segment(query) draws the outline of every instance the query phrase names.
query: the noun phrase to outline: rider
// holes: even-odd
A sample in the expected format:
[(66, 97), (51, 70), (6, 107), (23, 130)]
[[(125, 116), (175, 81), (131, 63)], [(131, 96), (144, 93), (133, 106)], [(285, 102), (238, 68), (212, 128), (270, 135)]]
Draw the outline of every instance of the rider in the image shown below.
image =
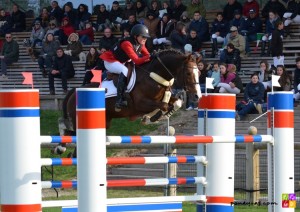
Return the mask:
[(114, 45), (110, 50), (103, 53), (100, 57), (104, 62), (104, 65), (108, 72), (119, 74), (117, 89), (117, 98), (115, 106), (115, 109), (117, 112), (121, 110), (121, 108), (127, 106), (127, 102), (124, 97), (124, 93), (126, 86), (127, 79), (128, 69), (125, 65), (126, 62), (133, 61), (134, 64), (140, 65), (146, 62), (150, 62), (150, 54), (145, 46), (146, 40), (150, 37), (148, 32), (148, 28), (141, 24), (136, 24), (132, 29), (129, 37), (121, 40)]

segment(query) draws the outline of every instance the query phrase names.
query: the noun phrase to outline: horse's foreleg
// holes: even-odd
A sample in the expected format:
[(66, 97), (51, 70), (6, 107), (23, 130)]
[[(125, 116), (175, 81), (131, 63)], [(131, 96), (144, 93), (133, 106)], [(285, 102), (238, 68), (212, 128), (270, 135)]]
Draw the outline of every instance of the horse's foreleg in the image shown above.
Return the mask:
[(149, 121), (154, 122), (160, 120), (169, 118), (170, 116), (180, 108), (181, 108), (182, 104), (182, 100), (180, 99), (174, 98), (170, 100), (170, 102), (171, 106), (170, 106), (168, 111), (165, 113), (164, 113), (161, 111), (160, 111), (149, 119), (151, 120)]

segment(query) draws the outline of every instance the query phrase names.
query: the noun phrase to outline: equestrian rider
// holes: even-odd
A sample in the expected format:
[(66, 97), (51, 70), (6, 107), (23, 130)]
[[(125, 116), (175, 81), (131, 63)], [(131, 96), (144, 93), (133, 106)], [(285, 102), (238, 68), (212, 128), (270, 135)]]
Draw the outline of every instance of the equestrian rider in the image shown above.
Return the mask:
[(104, 62), (104, 65), (108, 72), (119, 74), (117, 89), (117, 98), (115, 106), (115, 109), (118, 113), (122, 108), (127, 106), (127, 102), (124, 96), (124, 92), (127, 84), (127, 79), (128, 69), (125, 65), (126, 62), (133, 61), (134, 64), (140, 65), (150, 61), (150, 54), (146, 48), (145, 45), (147, 38), (149, 38), (148, 28), (141, 24), (136, 24), (132, 29), (129, 37), (121, 40), (114, 45), (110, 50), (103, 53), (100, 57)]

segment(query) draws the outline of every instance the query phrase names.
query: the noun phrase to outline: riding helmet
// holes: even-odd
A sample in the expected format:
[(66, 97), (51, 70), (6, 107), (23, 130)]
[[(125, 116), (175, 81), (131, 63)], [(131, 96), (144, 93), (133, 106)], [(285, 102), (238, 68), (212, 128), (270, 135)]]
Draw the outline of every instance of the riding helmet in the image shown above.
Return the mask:
[(148, 28), (144, 25), (140, 24), (135, 24), (137, 25), (134, 25), (132, 29), (130, 34), (132, 35), (130, 36), (138, 36), (140, 35), (147, 38), (150, 38), (149, 32)]

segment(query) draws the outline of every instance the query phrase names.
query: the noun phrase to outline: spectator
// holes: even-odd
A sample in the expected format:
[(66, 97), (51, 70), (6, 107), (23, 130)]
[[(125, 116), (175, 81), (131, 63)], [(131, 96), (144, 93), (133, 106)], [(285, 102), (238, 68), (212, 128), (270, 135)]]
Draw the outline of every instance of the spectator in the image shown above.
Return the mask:
[(53, 67), (53, 68), (49, 74), (48, 75), (49, 79), (49, 83), (50, 95), (55, 95), (54, 78), (61, 78), (62, 83), (63, 93), (66, 94), (68, 90), (67, 85), (67, 80), (70, 78), (74, 77), (75, 73), (75, 72), (70, 55), (66, 55), (61, 47), (59, 47), (56, 51), (56, 56), (54, 60)]
[(64, 50), (64, 54), (71, 56), (72, 61), (78, 61), (82, 58), (80, 58), (80, 53), (82, 53), (83, 49), (82, 44), (77, 33), (73, 33), (69, 36), (68, 40), (68, 44), (65, 51)]
[(118, 39), (112, 34), (112, 30), (110, 28), (106, 28), (104, 31), (104, 35), (101, 39), (100, 37), (99, 44), (99, 50), (103, 52), (106, 51), (110, 50), (118, 41)]
[(156, 32), (156, 37), (157, 38), (153, 39), (153, 45), (159, 45), (157, 46), (164, 45), (169, 45), (172, 43), (168, 40), (168, 36), (169, 38), (171, 32), (175, 29), (175, 22), (173, 22), (170, 18), (168, 14), (164, 14), (162, 18), (158, 24), (157, 33)]
[(110, 13), (109, 15), (109, 19), (112, 24), (114, 30), (119, 31), (120, 31), (120, 25), (123, 19), (123, 11), (119, 5), (119, 2), (118, 1), (114, 1), (112, 5), (112, 8), (109, 13)]
[(285, 68), (283, 65), (278, 65), (276, 69), (276, 75), (280, 76), (279, 80), (278, 81), (281, 87), (273, 87), (274, 91), (291, 91), (291, 81), (290, 77)]
[(149, 13), (153, 14), (154, 18), (158, 18), (159, 16), (160, 5), (159, 4), (161, 3), (156, 0), (151, 0), (150, 7), (147, 14)]
[(97, 12), (97, 19), (96, 28), (99, 32), (103, 32), (105, 28), (110, 27), (110, 23), (111, 25), (109, 18), (109, 13), (106, 9), (106, 8), (105, 4), (101, 4), (99, 8), (99, 12)]
[(45, 7), (43, 8), (42, 8), (41, 12), (38, 18), (36, 19), (39, 20), (41, 23), (42, 28), (46, 29), (48, 27), (50, 20), (50, 14), (47, 8)]
[(210, 77), (214, 79), (212, 84), (214, 87), (215, 88), (217, 87), (220, 81), (220, 72), (219, 63), (217, 62), (215, 62), (212, 67), (211, 72), (212, 73), (208, 74), (208, 77)]
[(263, 8), (262, 12), (261, 13), (262, 17), (266, 19), (269, 17), (269, 12), (272, 11), (277, 14), (278, 14), (280, 18), (282, 18), (286, 10), (285, 6), (280, 2), (277, 0), (269, 0), (265, 5)]
[(250, 83), (247, 84), (244, 93), (244, 100), (236, 106), (237, 112), (236, 116), (237, 120), (243, 120), (247, 114), (253, 113), (257, 113), (257, 111), (260, 115), (262, 112), (261, 104), (264, 102), (264, 88), (263, 84), (259, 81), (258, 75), (255, 73), (251, 75), (251, 79)]
[(143, 22), (143, 21), (145, 18), (147, 14), (148, 10), (147, 6), (146, 6), (144, 1), (142, 0), (137, 0), (136, 3), (136, 17), (137, 21), (141, 22), (142, 24)]
[(126, 28), (129, 29), (130, 32), (131, 30), (132, 29), (134, 25), (139, 24), (140, 24), (136, 19), (135, 13), (133, 13), (129, 15), (128, 20), (127, 22), (121, 24), (121, 31)]
[(234, 0), (228, 0), (228, 2), (225, 6), (223, 10), (223, 18), (227, 21), (229, 21), (233, 19), (234, 17), (234, 11), (237, 10), (242, 11), (242, 6), (238, 1)]
[(18, 43), (14, 40), (12, 38), (12, 34), (8, 32), (8, 33), (5, 34), (5, 41), (2, 48), (1, 53), (0, 59), (1, 61), (1, 70), (2, 78), (5, 79), (7, 78), (7, 65), (11, 65), (13, 63), (18, 61), (19, 57), (19, 47)]
[(86, 22), (85, 23), (85, 28), (79, 31), (77, 31), (78, 34), (83, 45), (91, 45), (94, 41), (94, 33), (92, 25), (92, 23), (88, 21)]
[(26, 17), (25, 13), (19, 10), (19, 6), (17, 4), (13, 4), (12, 12), (11, 16), (12, 22), (12, 27), (11, 32), (21, 32), (26, 30)]
[(206, 84), (206, 77), (208, 77), (208, 72), (210, 68), (204, 61), (199, 61), (197, 64), (198, 69), (199, 73), (199, 83), (202, 94), (203, 93), (205, 92)]
[(67, 17), (69, 21), (69, 22), (75, 30), (76, 28), (77, 30), (78, 26), (76, 26), (77, 15), (76, 12), (73, 7), (73, 3), (71, 2), (67, 2), (63, 7), (64, 17)]
[(124, 10), (123, 17), (123, 19), (128, 20), (129, 18), (129, 16), (134, 15), (135, 17), (136, 13), (136, 10), (134, 6), (134, 3), (130, 0), (126, 0), (126, 6)]
[(221, 63), (220, 66), (220, 75), (221, 75), (220, 79), (221, 79), (219, 84), (218, 85), (219, 89), (219, 93), (231, 93), (236, 94), (240, 93), (240, 89), (236, 87), (235, 82), (234, 84), (235, 77), (236, 79), (236, 74), (231, 71), (230, 73), (228, 69), (227, 70), (227, 66), (225, 63)]
[(284, 25), (287, 37), (288, 36), (290, 36), (290, 29), (289, 25), (293, 22), (297, 24), (300, 24), (300, 2), (297, 0), (290, 0), (288, 3), (287, 10), (288, 11), (284, 13), (283, 17), (285, 21), (284, 20)]
[(52, 10), (51, 8), (50, 15), (50, 19), (55, 19), (57, 22), (57, 26), (59, 26), (61, 24), (63, 16), (63, 11), (59, 6), (57, 1), (52, 1), (51, 4)]
[(259, 18), (259, 5), (257, 1), (255, 0), (246, 0), (243, 6), (243, 16), (245, 17), (249, 17), (249, 11), (252, 10), (256, 11), (255, 18)]
[[(186, 29), (189, 29), (189, 26), (191, 22), (191, 20), (188, 16), (188, 15), (187, 11), (185, 11), (181, 14), (180, 19), (180, 23), (181, 21), (184, 25), (185, 24)], [(172, 22), (179, 22), (174, 19), (172, 19)]]
[(75, 31), (74, 27), (70, 24), (69, 19), (68, 17), (64, 17), (62, 21), (62, 26), (60, 27), (59, 34), (59, 40), (62, 46), (63, 45), (67, 45), (68, 41), (67, 43), (68, 38), (70, 35), (71, 34), (75, 32)]
[(194, 13), (194, 17), (190, 24), (188, 29), (195, 29), (197, 31), (197, 35), (199, 38), (201, 43), (207, 41), (209, 41), (210, 37), (209, 32), (209, 27), (207, 22), (205, 18), (201, 16), (200, 12), (199, 11), (195, 11)]
[[(130, 30), (125, 28), (122, 32), (122, 36), (119, 40), (120, 40), (130, 37)], [(118, 39), (116, 40), (118, 41)]]
[(265, 34), (262, 38), (261, 56), (265, 56), (265, 55), (266, 44), (268, 43), (267, 57), (268, 56), (270, 56), (270, 52), (271, 48), (270, 43), (271, 43), (272, 35), (273, 30), (276, 28), (276, 23), (281, 20), (280, 19), (278, 15), (272, 11), (269, 12), (269, 17), (267, 21), (266, 20), (266, 25)]
[(224, 52), (224, 58), (222, 58), (221, 62), (223, 62), (227, 64), (234, 64), (236, 67), (236, 71), (238, 72), (240, 71), (241, 63), (240, 53), (238, 49), (236, 49), (232, 43), (229, 43), (226, 48), (223, 52)]
[(168, 14), (170, 18), (171, 19), (172, 19), (172, 15), (173, 11), (168, 0), (164, 0), (166, 1), (163, 1), (162, 7), (163, 7), (162, 9), (164, 10), (163, 14), (160, 14), (160, 18), (162, 18), (164, 14)]
[[(53, 64), (53, 60), (56, 54), (56, 50), (60, 47), (60, 43), (54, 39), (54, 35), (52, 33), (48, 33), (46, 39), (43, 43), (42, 50), (41, 48), (40, 56), (38, 59), (39, 68), (43, 75), (43, 77), (46, 77), (47, 75), (51, 70)], [(46, 65), (46, 69), (45, 67)]]
[(251, 50), (250, 47), (250, 42), (256, 41), (257, 39), (257, 33), (261, 33), (262, 31), (262, 23), (259, 17), (256, 16), (257, 12), (253, 9), (252, 8), (249, 12), (249, 17), (242, 22), (241, 31), (240, 31), (243, 36), (245, 37), (246, 43), (246, 52), (249, 56)]
[(150, 38), (147, 39), (146, 43), (146, 47), (151, 53), (153, 49), (153, 39), (157, 38), (156, 37), (157, 29), (159, 21), (160, 21), (158, 17), (153, 13), (149, 9), (147, 16), (144, 20), (144, 25), (148, 28), (149, 32)]
[(183, 12), (186, 11), (187, 6), (186, 8), (186, 6), (182, 4), (182, 0), (175, 0), (173, 11), (172, 15), (172, 19), (174, 19), (178, 21), (180, 20), (180, 17)]
[(222, 13), (217, 13), (216, 19), (213, 21), (212, 26), (211, 32), (212, 36), (211, 35), (212, 41), (212, 52), (211, 56), (213, 59), (218, 52), (218, 43), (224, 43), (224, 40), (228, 32), (228, 24), (223, 18), (223, 17)]
[(187, 45), (187, 42), (186, 29), (184, 24), (180, 22), (178, 22), (175, 29), (171, 32), (170, 36), (171, 44), (172, 42), (172, 47), (181, 51), (182, 52), (184, 52), (184, 50), (183, 48), (186, 43)]
[[(240, 52), (240, 56), (243, 57), (245, 56), (245, 38), (241, 35), (238, 32), (237, 28), (233, 26), (230, 29), (230, 33), (228, 33), (225, 39), (224, 44), (225, 45), (232, 43), (236, 49), (238, 49)], [(221, 56), (222, 58), (222, 54), (221, 52)]]
[(201, 42), (198, 36), (197, 37), (197, 33), (196, 30), (192, 29), (191, 28), (189, 35), (187, 37), (187, 42), (189, 45), (190, 43), (192, 47), (192, 51), (195, 52), (200, 52), (201, 48)]
[(283, 45), (283, 23), (282, 21), (278, 21), (277, 23), (276, 21), (276, 29), (272, 32), (271, 49), (271, 54), (273, 58), (273, 63), (276, 68), (278, 64), (279, 65), (284, 65)]
[(59, 35), (59, 28), (57, 26), (57, 21), (54, 19), (50, 21), (49, 24), (49, 28), (48, 26), (46, 33), (45, 31), (45, 35), (43, 41), (45, 41), (48, 34), (50, 33), (54, 35), (54, 37), (58, 37)]
[(86, 29), (86, 28), (85, 24), (90, 21), (91, 15), (92, 14), (88, 12), (88, 6), (84, 4), (80, 4), (77, 9), (77, 15), (75, 16), (76, 18), (75, 25), (75, 29), (80, 30)]
[(258, 74), (259, 80), (264, 86), (265, 90), (270, 89), (271, 89), (271, 74), (270, 74), (268, 61), (264, 60), (263, 59), (260, 63), (260, 71), (256, 74)]
[(188, 4), (187, 9), (186, 9), (188, 13), (188, 16), (190, 19), (193, 18), (194, 13), (195, 11), (199, 11), (201, 15), (201, 16), (205, 18), (206, 16), (206, 10), (204, 5), (201, 0), (191, 0), (191, 4)]
[(12, 21), (10, 15), (6, 14), (5, 10), (4, 9), (0, 9), (0, 37), (5, 37), (5, 35), (6, 33), (11, 31), (12, 25)]
[(294, 89), (293, 88), (294, 95), (294, 100), (299, 100), (300, 98), (300, 92), (299, 94), (300, 86), (300, 57), (297, 57), (296, 60), (296, 67), (294, 71), (294, 87), (293, 85)]
[(234, 26), (237, 27), (238, 31), (239, 32), (240, 32), (240, 28), (242, 24), (242, 23), (246, 20), (242, 17), (241, 12), (240, 10), (235, 10), (234, 13), (234, 18), (230, 21), (229, 26), (230, 27)]

